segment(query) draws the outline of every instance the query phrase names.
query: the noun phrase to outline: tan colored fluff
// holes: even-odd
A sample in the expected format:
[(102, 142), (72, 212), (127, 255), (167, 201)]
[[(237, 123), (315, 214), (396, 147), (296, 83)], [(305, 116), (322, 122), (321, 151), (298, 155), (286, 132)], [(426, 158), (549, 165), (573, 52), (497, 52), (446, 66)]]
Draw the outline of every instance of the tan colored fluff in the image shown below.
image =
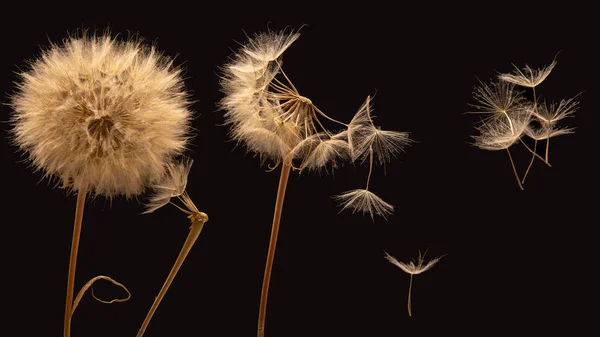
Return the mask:
[[(182, 161), (169, 163), (168, 167), (164, 175), (160, 181), (152, 186), (153, 193), (146, 205), (146, 211), (143, 213), (151, 213), (171, 202), (171, 198), (181, 196), (185, 193), (187, 184), (188, 177), (193, 161), (191, 158), (185, 158), (181, 160)], [(197, 209), (194, 205), (193, 209)]]
[(422, 273), (432, 268), (443, 256), (436, 258), (432, 259), (425, 264), (424, 256), (419, 251), (419, 256), (416, 264), (412, 260), (407, 263), (401, 262), (389, 254), (390, 253), (385, 252), (386, 254), (385, 258), (391, 263), (395, 265), (399, 268), (406, 273), (413, 275), (417, 275)]
[(494, 151), (507, 149), (520, 139), (524, 134), (531, 120), (531, 113), (523, 112), (524, 113), (517, 114), (511, 118), (506, 120), (499, 119), (495, 119), (483, 124), (477, 128), (480, 132), (480, 134), (473, 137), (475, 141), (475, 145), (481, 149)]
[(34, 166), (44, 172), (46, 176), (56, 176), (74, 191), (86, 191), (109, 197), (121, 194), (128, 196), (136, 195), (144, 191), (146, 185), (162, 177), (166, 164), (183, 151), (188, 139), (191, 115), (188, 98), (183, 86), (180, 70), (173, 68), (171, 61), (153, 48), (147, 47), (135, 40), (120, 41), (109, 36), (88, 36), (84, 33), (82, 37), (66, 38), (61, 45), (52, 45), (31, 63), (29, 70), (22, 73), (17, 92), (12, 96), (14, 142), (27, 153)]
[(533, 69), (527, 65), (526, 65), (521, 69), (515, 65), (513, 65), (515, 69), (513, 73), (509, 73), (499, 74), (498, 76), (500, 80), (511, 83), (521, 86), (525, 87), (534, 88), (545, 80), (551, 72), (556, 65), (556, 60), (553, 60), (549, 66), (538, 69)]

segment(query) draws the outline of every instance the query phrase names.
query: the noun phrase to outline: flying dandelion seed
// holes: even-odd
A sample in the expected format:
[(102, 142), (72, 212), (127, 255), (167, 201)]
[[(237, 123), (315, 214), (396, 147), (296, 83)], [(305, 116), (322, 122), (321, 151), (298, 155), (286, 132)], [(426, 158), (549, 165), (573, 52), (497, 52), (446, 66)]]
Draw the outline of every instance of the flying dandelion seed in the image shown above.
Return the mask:
[(550, 138), (568, 134), (574, 133), (574, 128), (562, 127), (557, 126), (557, 122), (565, 118), (570, 117), (574, 114), (578, 107), (578, 102), (573, 98), (565, 100), (561, 100), (558, 105), (554, 104), (547, 105), (545, 101), (538, 105), (536, 109), (532, 109), (533, 117), (537, 122), (538, 126), (529, 125), (525, 130), (525, 134), (534, 140), (533, 155), (523, 178), (523, 184), (537, 155), (537, 146), (539, 141), (546, 141), (545, 157), (541, 158), (545, 163), (549, 165), (549, 150)]
[(431, 260), (425, 263), (424, 258), (425, 254), (421, 255), (419, 250), (419, 256), (416, 263), (412, 260), (407, 263), (401, 262), (396, 259), (392, 256), (385, 252), (386, 254), (385, 258), (391, 263), (395, 265), (399, 268), (406, 273), (410, 274), (410, 282), (408, 296), (408, 312), (409, 316), (412, 316), (411, 303), (411, 297), (412, 283), (413, 275), (417, 275), (422, 273), (432, 268), (445, 255)]
[[(542, 125), (542, 129), (549, 130), (546, 138), (546, 147), (544, 159), (547, 163), (549, 160), (549, 155), (550, 137), (561, 135), (568, 133), (573, 133), (573, 128), (563, 128), (557, 127), (557, 123), (565, 118), (572, 117), (578, 108), (579, 103), (574, 96), (573, 98), (561, 100), (559, 104), (552, 103), (548, 105), (545, 101), (541, 104), (539, 104), (538, 108), (534, 111), (534, 115)], [(569, 132), (565, 132), (566, 129)]]
[(521, 69), (515, 65), (512, 65), (515, 69), (513, 73), (509, 73), (499, 74), (498, 77), (500, 80), (515, 84), (521, 86), (525, 87), (534, 88), (543, 82), (549, 75), (556, 65), (556, 61), (554, 59), (549, 66), (538, 69), (533, 69), (527, 65), (526, 65)]
[(11, 102), (14, 112), (11, 117), (13, 141), (26, 154), (36, 170), (42, 171), (45, 177), (56, 177), (67, 187), (78, 194), (67, 288), (64, 329), (64, 336), (69, 337), (72, 311), (76, 260), (86, 195), (101, 195), (111, 198), (120, 195), (129, 197), (141, 194), (148, 185), (158, 180), (163, 174), (168, 162), (183, 151), (188, 141), (191, 115), (188, 98), (184, 88), (180, 70), (173, 67), (171, 60), (153, 48), (147, 47), (138, 39), (117, 40), (108, 34), (91, 36), (84, 32), (81, 37), (68, 37), (60, 44), (53, 44), (42, 52), (41, 56), (30, 63), (29, 70), (22, 72)]
[(380, 165), (384, 165), (399, 153), (404, 151), (404, 147), (410, 145), (411, 141), (406, 132), (386, 131), (380, 129), (373, 124), (371, 112), (371, 98), (369, 96), (354, 116), (348, 127), (348, 139), (350, 151), (353, 160), (365, 160), (369, 157), (369, 170), (365, 189), (355, 189), (333, 197), (343, 209), (341, 211), (348, 209), (354, 213), (359, 212), (370, 215), (373, 222), (375, 214), (385, 219), (393, 213), (394, 207), (380, 198), (369, 190), (369, 186), (373, 168), (374, 161), (378, 162)]
[(364, 214), (369, 214), (374, 222), (374, 213), (385, 218), (385, 217), (393, 213), (394, 207), (386, 202), (370, 191), (363, 189), (356, 189), (333, 197), (343, 205), (342, 211), (348, 208), (353, 210), (353, 212), (361, 212)]

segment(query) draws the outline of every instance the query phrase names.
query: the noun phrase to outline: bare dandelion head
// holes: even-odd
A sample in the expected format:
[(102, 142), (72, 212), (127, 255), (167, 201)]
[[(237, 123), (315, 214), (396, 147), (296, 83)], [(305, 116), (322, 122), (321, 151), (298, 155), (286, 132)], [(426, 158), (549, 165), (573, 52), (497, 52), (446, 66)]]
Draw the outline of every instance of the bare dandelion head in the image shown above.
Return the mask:
[(554, 59), (551, 64), (545, 67), (538, 69), (533, 69), (527, 65), (522, 69), (513, 64), (515, 70), (511, 73), (506, 73), (498, 75), (498, 78), (503, 81), (511, 83), (520, 86), (534, 88), (544, 81), (548, 76), (556, 65), (556, 61)]
[(36, 60), (32, 62), (29, 70), (22, 73), (17, 92), (12, 96), (14, 141), (29, 157), (35, 167), (43, 171), (46, 176), (56, 176), (75, 191), (86, 191), (109, 197), (121, 194), (128, 196), (137, 195), (149, 184), (162, 176), (167, 162), (183, 151), (188, 139), (191, 115), (188, 98), (183, 86), (180, 70), (173, 68), (171, 60), (136, 40), (119, 41), (109, 35), (89, 36), (85, 33), (80, 37), (66, 38), (61, 45), (52, 45)]
[(422, 255), (419, 250), (419, 256), (417, 261), (412, 260), (407, 263), (401, 262), (386, 252), (385, 258), (391, 263), (395, 265), (405, 272), (409, 274), (414, 275), (420, 274), (432, 268), (443, 256), (436, 258), (432, 259), (426, 263), (424, 258), (425, 254)]
[(379, 197), (373, 193), (365, 189), (355, 189), (333, 197), (337, 201), (339, 202), (342, 207), (342, 211), (348, 209), (352, 210), (352, 213), (361, 212), (364, 214), (369, 214), (373, 221), (375, 214), (384, 218), (393, 213), (394, 207), (384, 201)]

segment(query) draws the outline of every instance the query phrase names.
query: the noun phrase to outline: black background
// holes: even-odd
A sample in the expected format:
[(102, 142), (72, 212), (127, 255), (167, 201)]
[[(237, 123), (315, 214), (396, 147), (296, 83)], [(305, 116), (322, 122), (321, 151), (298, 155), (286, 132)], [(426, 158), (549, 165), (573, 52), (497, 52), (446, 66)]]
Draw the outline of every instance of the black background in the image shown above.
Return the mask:
[[(150, 14), (141, 9), (82, 10), (66, 15), (67, 11), (38, 8), (28, 17), (17, 9), (0, 21), (3, 43), (0, 71), (2, 102), (7, 103), (19, 70), (45, 46), (81, 28), (103, 30), (108, 24), (114, 34), (138, 33), (185, 67), (186, 84), (194, 100), (196, 137), (188, 155), (195, 160), (188, 183), (189, 195), (211, 217), (144, 336), (255, 336), (261, 284), (270, 231), (279, 171), (268, 172), (252, 154), (229, 140), (222, 114), (214, 104), (221, 99), (217, 70), (247, 36), (266, 29), (301, 28), (301, 38), (284, 54), (284, 69), (301, 93), (332, 117), (348, 122), (367, 96), (377, 93), (373, 105), (378, 124), (389, 130), (408, 131), (415, 143), (385, 168), (375, 167), (371, 189), (395, 207), (395, 214), (385, 221), (339, 211), (330, 196), (364, 186), (368, 165), (346, 165), (332, 175), (291, 174), (287, 192), (268, 303), (267, 336), (369, 336), (428, 335), (432, 330), (490, 335), (500, 332), (539, 333), (576, 330), (587, 321), (585, 305), (591, 295), (587, 273), (597, 242), (593, 229), (597, 224), (597, 192), (592, 135), (598, 129), (591, 120), (598, 111), (598, 25), (586, 15), (591, 10), (567, 3), (560, 8), (519, 7), (498, 3), (488, 8), (425, 4), (417, 6), (339, 8), (332, 12), (300, 5), (284, 9), (240, 8), (228, 3), (222, 8), (156, 7)], [(2, 274), (6, 336), (61, 336), (64, 302), (75, 199), (35, 174), (8, 139), (10, 107), (1, 108), (2, 132)], [(107, 275), (125, 284), (132, 293), (130, 302), (108, 305), (97, 302), (88, 293), (74, 315), (72, 336), (135, 336), (175, 259), (190, 227), (185, 215), (169, 205), (147, 216), (138, 200), (115, 199), (111, 205), (101, 197), (86, 203), (75, 290), (95, 275)], [(470, 145), (475, 115), (465, 115), (477, 77), (485, 81), (502, 72), (512, 71), (511, 63), (539, 67), (549, 64), (559, 51), (556, 67), (537, 92), (554, 101), (581, 93), (579, 111), (566, 125), (577, 127), (575, 134), (553, 139), (550, 151), (551, 168), (536, 160), (522, 192), (517, 186), (506, 152), (485, 152)], [(384, 250), (405, 262), (428, 248), (428, 257), (447, 254), (433, 269), (413, 279), (413, 318), (407, 316), (406, 304), (409, 276), (383, 258)], [(99, 282), (94, 289), (103, 299), (124, 295), (118, 288)], [(521, 145), (512, 150), (520, 175), (531, 158)]]

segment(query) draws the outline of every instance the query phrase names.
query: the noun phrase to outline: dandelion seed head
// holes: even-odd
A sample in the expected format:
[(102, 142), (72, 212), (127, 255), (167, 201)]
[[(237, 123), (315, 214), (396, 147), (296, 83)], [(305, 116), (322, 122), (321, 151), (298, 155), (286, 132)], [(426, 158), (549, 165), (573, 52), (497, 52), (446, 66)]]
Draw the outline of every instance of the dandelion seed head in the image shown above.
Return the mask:
[(30, 63), (30, 69), (21, 73), (16, 92), (11, 96), (14, 113), (11, 118), (14, 143), (28, 155), (33, 165), (47, 176), (57, 177), (74, 191), (84, 191), (109, 197), (122, 194), (128, 197), (142, 193), (147, 185), (160, 178), (171, 159), (183, 151), (188, 141), (191, 115), (187, 94), (184, 90), (180, 69), (174, 68), (169, 58), (133, 39), (120, 41), (108, 35), (90, 36), (84, 33), (81, 37), (69, 37), (60, 45), (53, 44), (37, 59)]
[(336, 137), (317, 120), (317, 109), (310, 98), (301, 96), (281, 68), (281, 59), (284, 52), (299, 36), (297, 32), (282, 31), (256, 34), (246, 42), (232, 58), (231, 62), (224, 67), (221, 84), (225, 96), (219, 104), (226, 112), (226, 122), (231, 124), (230, 134), (232, 138), (244, 144), (248, 150), (259, 154), (263, 160), (268, 159), (278, 163), (284, 161), (290, 164), (296, 159), (300, 160), (299, 168), (319, 171), (328, 164), (335, 168), (337, 161), (344, 159), (347, 155), (347, 140), (345, 145), (340, 137)]

